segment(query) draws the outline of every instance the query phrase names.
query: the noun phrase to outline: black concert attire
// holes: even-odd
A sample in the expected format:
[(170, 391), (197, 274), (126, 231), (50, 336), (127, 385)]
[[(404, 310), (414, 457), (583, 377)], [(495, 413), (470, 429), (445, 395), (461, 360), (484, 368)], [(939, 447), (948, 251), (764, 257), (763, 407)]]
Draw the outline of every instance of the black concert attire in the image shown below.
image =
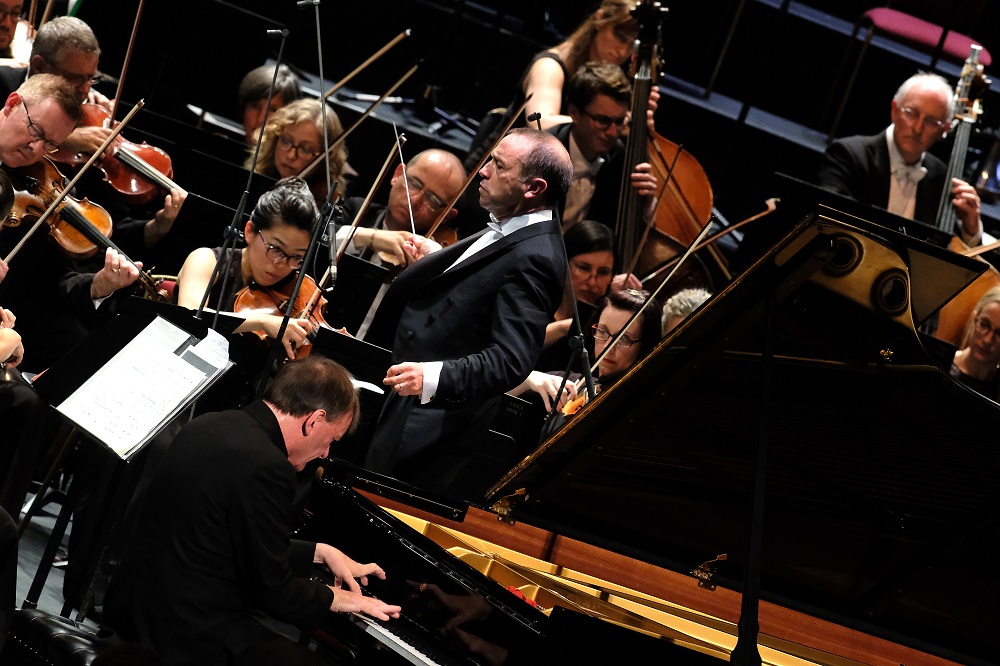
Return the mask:
[(13, 521), (6, 511), (0, 508), (0, 653), (2, 653), (6, 639), (10, 620), (16, 607), (15, 598), (16, 594), (17, 550), (17, 530)]
[(952, 378), (979, 393), (993, 400), (1000, 401), (1000, 373), (996, 374), (993, 379), (985, 381), (974, 378), (965, 374), (961, 370), (956, 364), (952, 363), (949, 369), (949, 374)]
[(307, 628), (319, 624), (334, 599), (331, 589), (309, 579), (316, 544), (289, 540), (296, 481), (276, 416), (265, 403), (257, 401), (240, 410), (201, 415), (184, 427), (173, 441), (148, 489), (136, 535), (112, 581), (105, 606), (106, 623), (123, 638), (155, 649), (165, 664), (224, 664), (252, 652), (263, 654), (270, 649), (289, 650), (302, 659), (279, 663), (311, 663), (317, 655), (294, 647), (262, 626), (250, 613), (258, 611), (284, 622)]
[(553, 218), (523, 226), (456, 264), (465, 251), (482, 236), (495, 233), (491, 228), (421, 259), (402, 271), (388, 290), (365, 340), (392, 349), (392, 363), (443, 361), (436, 394), (424, 405), (419, 397), (388, 396), (376, 428), (365, 466), (433, 491), (458, 497), (479, 497), (494, 477), (495, 469), (507, 470), (513, 453), (485, 449), (490, 442), (486, 434), (504, 392), (518, 385), (532, 369), (542, 346), (545, 327), (561, 298), (566, 268), (558, 221)]

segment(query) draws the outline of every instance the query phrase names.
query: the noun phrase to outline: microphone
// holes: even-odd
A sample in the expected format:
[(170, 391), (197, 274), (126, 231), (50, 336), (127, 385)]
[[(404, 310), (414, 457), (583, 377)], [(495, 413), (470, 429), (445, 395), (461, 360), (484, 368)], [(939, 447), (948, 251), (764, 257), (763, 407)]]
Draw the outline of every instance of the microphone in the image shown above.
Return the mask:
[(280, 37), (283, 38), (288, 36), (289, 32), (287, 29), (266, 29), (266, 36), (270, 38), (276, 38)]
[(540, 112), (536, 112), (526, 116), (527, 123), (536, 122), (537, 120), (538, 129), (541, 130), (540, 118), (541, 116)]
[(306, 7), (310, 5), (318, 5), (320, 0), (297, 0), (296, 5), (300, 8)]

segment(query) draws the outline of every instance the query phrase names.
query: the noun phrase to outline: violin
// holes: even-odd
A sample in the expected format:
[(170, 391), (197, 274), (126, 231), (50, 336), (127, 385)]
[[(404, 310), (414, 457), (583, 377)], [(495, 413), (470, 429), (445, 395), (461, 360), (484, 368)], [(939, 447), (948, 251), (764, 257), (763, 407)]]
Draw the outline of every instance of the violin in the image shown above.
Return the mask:
[[(62, 192), (69, 187), (65, 178), (53, 161), (46, 157), (37, 163), (8, 171), (15, 186), (15, 204), (5, 226), (16, 227), (25, 222), (33, 226), (61, 195), (63, 200), (46, 220), (50, 229), (50, 235), (59, 246), (63, 253), (76, 261), (94, 256), (98, 250), (116, 249), (127, 261), (134, 264), (109, 238), (113, 227), (111, 217), (103, 207), (86, 199), (78, 199)], [(161, 288), (162, 279), (156, 279), (147, 272), (139, 269), (139, 282), (147, 298), (163, 302), (169, 300), (167, 292)], [(19, 248), (20, 243), (5, 260), (9, 261)]]
[[(172, 161), (168, 154), (161, 149), (143, 142), (139, 144), (121, 138), (112, 145), (111, 152), (115, 159), (106, 159), (95, 166), (103, 173), (103, 179), (127, 205), (140, 205), (148, 203), (162, 193), (178, 187), (171, 179), (173, 175)], [(101, 127), (110, 127), (111, 115), (107, 109), (97, 104), (85, 103), (83, 107), (83, 120), (80, 126)], [(72, 166), (79, 166), (84, 160), (84, 156), (61, 149), (53, 156), (56, 161)]]
[[(234, 305), (234, 312), (262, 312), (282, 316), (287, 308), (291, 292), (294, 286), (295, 280), (285, 280), (278, 284), (281, 286), (264, 287), (254, 284), (248, 285), (237, 293)], [(314, 325), (310, 337), (314, 337), (318, 327), (333, 328), (325, 319), (322, 313), (326, 306), (326, 300), (316, 282), (306, 274), (292, 308), (292, 319), (307, 319)], [(309, 354), (310, 348), (305, 347), (297, 351), (297, 358), (303, 358)], [(269, 339), (266, 331), (253, 331), (263, 340)]]
[[(60, 195), (66, 184), (65, 178), (54, 163), (47, 157), (40, 162), (8, 171), (15, 188), (15, 204), (5, 226), (16, 227), (23, 223), (33, 224), (53, 201)], [(103, 207), (86, 199), (81, 200), (67, 195), (65, 200), (48, 220), (51, 236), (65, 254), (76, 261), (94, 256), (98, 249), (98, 244), (87, 237), (66, 218), (78, 221), (81, 216), (105, 237), (110, 236), (112, 229), (111, 217)]]

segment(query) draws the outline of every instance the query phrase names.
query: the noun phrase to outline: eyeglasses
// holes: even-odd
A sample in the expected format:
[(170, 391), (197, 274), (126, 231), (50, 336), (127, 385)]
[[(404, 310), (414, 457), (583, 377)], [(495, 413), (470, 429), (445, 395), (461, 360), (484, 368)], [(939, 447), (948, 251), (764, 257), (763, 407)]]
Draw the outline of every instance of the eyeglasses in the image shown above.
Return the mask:
[(627, 123), (627, 116), (614, 117), (598, 114), (593, 114), (585, 110), (582, 112), (593, 122), (595, 126), (601, 130), (606, 130), (610, 128), (613, 123), (620, 131)]
[(976, 333), (981, 336), (984, 336), (991, 333), (995, 339), (1000, 339), (1000, 327), (994, 328), (988, 317), (982, 316), (975, 320), (974, 328)]
[(295, 144), (291, 138), (285, 135), (283, 135), (278, 138), (278, 143), (281, 148), (287, 151), (294, 150), (297, 156), (300, 156), (306, 159), (311, 159), (315, 157), (319, 154), (319, 151), (305, 145)]
[[(608, 341), (614, 335), (608, 329), (601, 325), (595, 324), (592, 328), (595, 341), (603, 343)], [(641, 341), (641, 339), (633, 339), (627, 335), (622, 335), (615, 346), (622, 351), (630, 349), (634, 345)]]
[(42, 129), (32, 121), (26, 103), (22, 97), (22, 104), (24, 108), (27, 120), (27, 125), (29, 133), (33, 138), (33, 142), (41, 141), (46, 151), (50, 154), (57, 152), (59, 149), (59, 145), (49, 140)]
[(265, 255), (272, 263), (277, 264), (284, 261), (289, 268), (296, 270), (300, 268), (304, 262), (304, 257), (301, 255), (289, 255), (280, 248), (272, 244), (268, 243), (261, 230), (256, 228), (257, 234), (260, 238), (266, 249)]
[(950, 122), (923, 115), (917, 110), (910, 107), (901, 107), (899, 110), (909, 123), (917, 124), (922, 116), (924, 124), (937, 130), (941, 130), (950, 124)]
[(605, 266), (593, 266), (589, 263), (583, 262), (569, 261), (570, 268), (581, 277), (593, 277), (601, 279), (610, 278), (612, 274), (612, 268)]
[(73, 87), (78, 88), (99, 83), (103, 77), (97, 72), (90, 74), (79, 74), (68, 72), (57, 65), (53, 63), (48, 63), (50, 72), (61, 77), (71, 84)]
[(429, 190), (421, 180), (414, 176), (407, 174), (406, 179), (411, 195), (418, 192), (423, 192), (423, 197), (431, 209), (439, 210), (443, 208), (447, 205), (438, 195)]
[(16, 22), (20, 17), (23, 10), (23, 6), (19, 6), (9, 9), (10, 10), (0, 7), (0, 22), (6, 21), (9, 18), (13, 18)]

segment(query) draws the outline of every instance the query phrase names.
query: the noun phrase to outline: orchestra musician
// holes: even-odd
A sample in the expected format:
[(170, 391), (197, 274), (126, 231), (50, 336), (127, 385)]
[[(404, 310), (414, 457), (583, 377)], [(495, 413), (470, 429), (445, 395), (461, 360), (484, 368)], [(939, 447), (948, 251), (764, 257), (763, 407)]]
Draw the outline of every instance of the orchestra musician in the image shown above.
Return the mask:
[[(403, 166), (398, 164), (390, 181), (390, 189), (387, 206), (370, 205), (345, 251), (349, 254), (378, 260), (378, 253), (388, 254), (397, 265), (405, 265), (408, 258), (403, 246), (412, 238), (414, 229), (418, 237), (426, 234), (446, 206), (463, 187), (467, 174), (457, 155), (441, 149), (428, 149), (414, 156), (407, 163), (404, 176)], [(352, 197), (343, 201), (347, 222), (353, 221), (361, 207), (364, 198)], [(349, 225), (338, 230), (338, 240), (342, 243), (350, 232)], [(453, 219), (459, 212), (453, 207), (445, 216), (445, 221)], [(422, 239), (416, 239), (416, 243), (422, 243)]]
[(633, 54), (635, 41), (638, 35), (638, 25), (630, 13), (634, 3), (629, 0), (605, 0), (598, 9), (576, 28), (565, 41), (536, 55), (530, 63), (521, 80), (519, 97), (514, 105), (516, 109), (528, 94), (533, 95), (525, 108), (525, 114), (541, 113), (542, 129), (574, 121), (568, 113), (568, 92), (565, 88), (567, 80), (586, 62), (602, 62), (622, 67)]
[[(819, 184), (826, 189), (887, 210), (900, 216), (934, 225), (947, 169), (947, 165), (927, 150), (947, 136), (955, 112), (952, 88), (944, 78), (931, 73), (918, 73), (904, 81), (893, 98), (890, 111), (892, 124), (885, 130), (873, 136), (854, 136), (836, 140), (827, 147), (819, 173)], [(952, 184), (953, 203), (959, 223), (956, 233), (969, 247), (982, 243), (983, 228), (980, 213), (980, 198), (974, 187), (963, 181), (954, 178)]]
[(13, 55), (11, 46), (13, 41), (15, 30), (20, 19), (23, 8), (22, 0), (0, 0), (0, 42), (0, 58), (7, 59), (13, 58)]
[(955, 353), (949, 373), (955, 379), (991, 399), (1000, 401), (1000, 375), (997, 370), (1000, 365), (1000, 287), (995, 287), (988, 290), (980, 299), (973, 310), (959, 350)]
[[(243, 77), (238, 90), (238, 114), (243, 124), (245, 140), (248, 146), (255, 145), (258, 131), (263, 124), (266, 110), (268, 115), (300, 98), (302, 94), (298, 79), (287, 65), (280, 65), (275, 78), (275, 65), (262, 65), (250, 71)], [(273, 80), (274, 88), (269, 109), (267, 103)]]
[[(226, 294), (221, 292), (224, 280), (221, 274), (216, 277), (208, 303), (209, 307), (232, 313), (238, 292), (248, 285), (263, 289), (279, 289), (294, 281), (297, 271), (301, 268), (319, 212), (306, 183), (298, 178), (281, 179), (274, 188), (261, 196), (243, 230), (245, 247), (231, 249), (230, 273), (226, 282)], [(178, 275), (176, 290), (178, 304), (193, 310), (199, 307), (221, 253), (220, 248), (196, 248), (187, 257)], [(234, 333), (264, 331), (270, 339), (276, 338), (282, 318), (282, 313), (252, 311), (240, 314), (245, 320)], [(308, 319), (290, 319), (281, 342), (289, 359), (295, 358), (295, 348), (305, 342), (313, 324)]]
[[(287, 178), (297, 176), (318, 156), (322, 154), (324, 145), (323, 116), (319, 99), (299, 99), (281, 108), (270, 116), (263, 130), (259, 155), (255, 167), (253, 162), (254, 149), (250, 150), (245, 164), (246, 168), (255, 168), (255, 172), (274, 178)], [(330, 156), (330, 178), (338, 183), (334, 201), (344, 192), (345, 186), (342, 180), (347, 162), (347, 149), (342, 143)], [(322, 203), (326, 198), (326, 170), (322, 163), (306, 178), (317, 201)], [(331, 143), (344, 132), (343, 126), (333, 109), (327, 104), (326, 116), (327, 134)]]
[[(614, 228), (618, 209), (622, 172), (625, 166), (625, 147), (622, 140), (632, 100), (631, 85), (619, 66), (608, 63), (588, 62), (575, 71), (567, 86), (567, 112), (571, 122), (551, 126), (549, 130), (566, 146), (573, 161), (574, 173), (562, 220), (565, 228), (585, 218), (597, 220)], [(649, 163), (640, 163), (631, 175), (631, 185), (645, 201), (645, 218), (647, 223), (654, 213), (658, 182)], [(656, 94), (650, 104), (654, 110)]]
[[(101, 49), (92, 29), (83, 21), (74, 17), (64, 16), (54, 18), (39, 29), (33, 43), (31, 59), (26, 73), (23, 68), (0, 67), (0, 84), (8, 86), (2, 90), (7, 95), (28, 77), (41, 73), (55, 74), (63, 78), (72, 85), (81, 102), (99, 105), (110, 111), (111, 103), (109, 99), (91, 86), (96, 80)], [(153, 247), (169, 233), (187, 196), (187, 192), (179, 188), (173, 188), (165, 197), (162, 207), (154, 213), (133, 218), (123, 206), (113, 211), (114, 230), (117, 234), (115, 241), (126, 253), (138, 255), (145, 249)], [(98, 149), (110, 134), (111, 128), (89, 125), (76, 127), (59, 147), (70, 154), (89, 155)], [(79, 187), (91, 190), (93, 181), (82, 181)]]
[[(123, 638), (154, 649), (164, 664), (323, 664), (327, 660), (267, 629), (252, 615), (257, 612), (306, 629), (318, 626), (327, 612), (361, 612), (382, 620), (398, 617), (401, 609), (360, 593), (369, 576), (387, 577), (377, 563), (360, 564), (329, 544), (294, 541), (289, 538), (297, 473), (313, 460), (328, 455), (331, 444), (353, 429), (359, 415), (359, 401), (349, 374), (334, 361), (316, 355), (284, 365), (262, 398), (240, 410), (201, 415), (182, 428), (165, 454), (148, 489), (135, 538), (112, 579), (105, 604), (105, 622)], [(327, 567), (337, 581), (333, 586), (310, 579), (314, 563)]]
[(504, 136), (481, 171), (480, 203), (496, 220), (490, 228), (413, 262), (389, 287), (365, 340), (392, 349), (392, 363), (383, 382), (392, 389), (377, 422), (365, 466), (443, 494), (478, 496), (492, 480), (477, 474), (477, 465), (492, 452), (476, 450), (487, 441), (486, 430), (504, 392), (519, 384), (531, 371), (543, 344), (545, 327), (562, 296), (566, 263), (555, 210), (571, 180), (571, 163), (564, 147), (550, 134), (521, 127)]
[(662, 322), (662, 332), (664, 336), (675, 328), (689, 315), (693, 312), (712, 296), (711, 292), (702, 288), (687, 288), (679, 291), (666, 300), (663, 305)]
[[(12, 262), (5, 280), (0, 285), (0, 297), (6, 306), (18, 314), (22, 335), (31, 342), (21, 366), (26, 370), (37, 372), (43, 370), (85, 336), (111, 310), (103, 302), (114, 293), (133, 284), (138, 278), (140, 265), (134, 265), (110, 248), (93, 259), (93, 270), (87, 270), (61, 254), (44, 232), (31, 236)], [(49, 74), (38, 74), (30, 77), (14, 92), (9, 95), (0, 114), (0, 160), (6, 168), (16, 168), (36, 164), (50, 151), (64, 141), (80, 118), (80, 103), (74, 88), (61, 77)], [(0, 234), (0, 253), (5, 257), (27, 230), (24, 224), (20, 229), (4, 228)]]

